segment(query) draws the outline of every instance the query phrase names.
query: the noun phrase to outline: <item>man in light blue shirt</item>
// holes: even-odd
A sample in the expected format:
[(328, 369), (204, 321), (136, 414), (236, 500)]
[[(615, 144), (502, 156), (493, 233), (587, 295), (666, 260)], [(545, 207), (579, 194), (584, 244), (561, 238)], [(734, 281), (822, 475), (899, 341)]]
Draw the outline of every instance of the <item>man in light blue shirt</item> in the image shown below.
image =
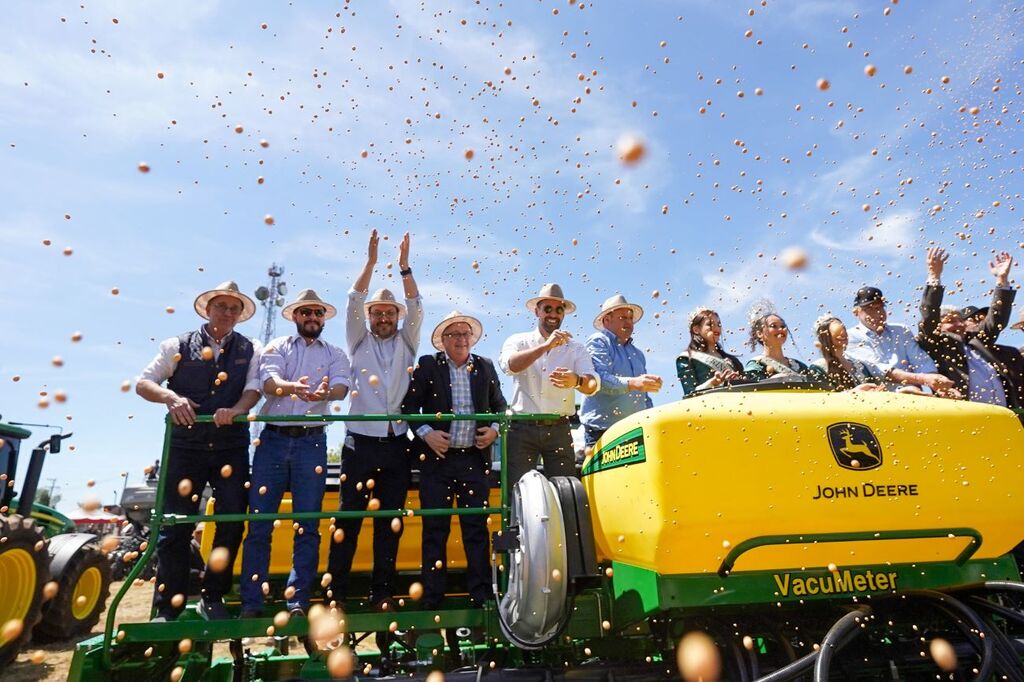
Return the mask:
[[(325, 322), (336, 314), (335, 307), (321, 300), (311, 288), (298, 294), (297, 300), (281, 310), (284, 318), (295, 323), (298, 334), (274, 339), (263, 352), (260, 363), (260, 378), (266, 398), (260, 415), (328, 415), (331, 401), (344, 399), (351, 383), (349, 359), (342, 349), (319, 339)], [(268, 422), (253, 457), (249, 502), (252, 513), (277, 513), (285, 490), (291, 490), (293, 512), (320, 512), (326, 485), (327, 448), (325, 423), (291, 422)], [(243, 549), (241, 596), (243, 618), (261, 615), (263, 605), (262, 585), (268, 578), (273, 521), (252, 521)], [(293, 544), (293, 566), (289, 577), (287, 606), (292, 615), (304, 615), (309, 606), (311, 586), (318, 567), (320, 539), (318, 520), (298, 521)]]
[(846, 353), (852, 357), (878, 365), (886, 374), (886, 378), (896, 383), (925, 386), (933, 391), (949, 389), (954, 383), (939, 373), (933, 360), (917, 343), (914, 332), (904, 325), (889, 323), (887, 319), (886, 300), (878, 287), (865, 286), (858, 290), (854, 300), (853, 313), (859, 323), (848, 330), (849, 344)]
[(662, 378), (647, 373), (645, 355), (634, 345), (632, 337), (634, 324), (643, 317), (643, 309), (638, 305), (628, 303), (620, 293), (605, 301), (599, 314), (594, 320), (594, 327), (599, 331), (589, 337), (585, 345), (600, 380), (600, 391), (584, 397), (581, 419), (584, 426), (585, 445), (591, 448), (610, 426), (624, 417), (654, 406), (649, 393), (658, 391), (662, 385)]

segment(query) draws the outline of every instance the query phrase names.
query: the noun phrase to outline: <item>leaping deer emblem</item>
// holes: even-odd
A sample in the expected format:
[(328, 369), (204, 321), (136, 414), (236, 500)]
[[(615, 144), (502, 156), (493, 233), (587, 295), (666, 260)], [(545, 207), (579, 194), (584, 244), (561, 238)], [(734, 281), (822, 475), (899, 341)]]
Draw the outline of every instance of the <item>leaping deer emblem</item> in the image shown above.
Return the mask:
[(852, 442), (852, 433), (849, 428), (845, 428), (839, 431), (845, 445), (838, 450), (852, 460), (858, 459), (857, 456), (862, 456), (877, 464), (880, 463), (880, 458), (873, 452), (867, 444), (863, 443), (856, 443)]

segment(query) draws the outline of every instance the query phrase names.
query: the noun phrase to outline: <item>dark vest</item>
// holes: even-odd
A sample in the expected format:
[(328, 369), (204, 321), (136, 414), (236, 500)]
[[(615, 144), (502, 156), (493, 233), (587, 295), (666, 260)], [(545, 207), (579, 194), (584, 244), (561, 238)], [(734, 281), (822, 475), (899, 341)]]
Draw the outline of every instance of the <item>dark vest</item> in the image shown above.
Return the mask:
[[(203, 360), (202, 349), (210, 343), (201, 329), (179, 335), (179, 360), (167, 387), (181, 396), (195, 401), (199, 406), (195, 411), (197, 415), (212, 415), (217, 409), (233, 407), (241, 398), (250, 364), (253, 360), (254, 351), (252, 343), (248, 338), (234, 332), (230, 334), (218, 359)], [(171, 447), (193, 450), (211, 451), (248, 446), (250, 441), (248, 424), (238, 424), (222, 427), (209, 423), (188, 427), (172, 426)], [(223, 371), (227, 377), (219, 382), (218, 375)]]

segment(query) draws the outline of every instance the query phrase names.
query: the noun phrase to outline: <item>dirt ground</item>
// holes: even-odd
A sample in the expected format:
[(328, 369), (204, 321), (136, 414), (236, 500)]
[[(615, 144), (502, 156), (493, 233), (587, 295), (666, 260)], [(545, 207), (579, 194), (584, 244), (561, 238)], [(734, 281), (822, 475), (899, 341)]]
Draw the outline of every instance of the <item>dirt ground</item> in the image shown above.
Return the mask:
[[(19, 655), (15, 662), (1, 675), (3, 682), (66, 682), (76, 643), (102, 633), (106, 616), (105, 611), (91, 633), (76, 640), (44, 644), (30, 643)], [(148, 582), (131, 587), (118, 607), (118, 622), (138, 622), (148, 620), (154, 586)], [(214, 646), (214, 657), (229, 656), (228, 644), (217, 642)], [(358, 651), (377, 651), (370, 639), (359, 646)], [(120, 590), (123, 583), (119, 581), (112, 584), (108, 601)], [(38, 652), (43, 652), (42, 660), (39, 664), (31, 662)], [(302, 647), (293, 639), (298, 651)]]
[[(67, 641), (40, 645), (32, 641), (3, 674), (4, 682), (64, 682), (67, 678), (76, 641)], [(141, 585), (134, 586), (127, 592), (118, 609), (118, 620), (126, 622), (147, 620), (152, 599), (153, 585), (147, 582)], [(90, 635), (80, 637), (78, 641), (90, 638), (96, 634), (102, 633), (106, 615), (104, 613)], [(121, 581), (111, 584), (111, 598), (122, 586)], [(36, 652), (42, 652), (43, 656), (42, 662), (38, 664), (31, 662)]]

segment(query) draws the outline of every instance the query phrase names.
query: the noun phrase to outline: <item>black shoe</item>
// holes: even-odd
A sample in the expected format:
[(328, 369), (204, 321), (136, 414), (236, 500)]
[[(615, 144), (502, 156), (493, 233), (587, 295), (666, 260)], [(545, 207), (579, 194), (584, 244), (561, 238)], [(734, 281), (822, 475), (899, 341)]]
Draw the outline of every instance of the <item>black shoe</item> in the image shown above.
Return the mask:
[(289, 607), (289, 615), (291, 618), (302, 617), (306, 617), (306, 612), (304, 608), (300, 606)]
[(262, 610), (246, 609), (242, 609), (239, 615), (239, 619), (247, 619), (262, 618)]
[(204, 597), (198, 602), (197, 611), (200, 616), (209, 621), (227, 620), (231, 618), (230, 614), (221, 600)]
[(168, 614), (159, 614), (153, 618), (148, 622), (155, 623), (165, 623), (172, 622), (176, 620), (176, 616)]

